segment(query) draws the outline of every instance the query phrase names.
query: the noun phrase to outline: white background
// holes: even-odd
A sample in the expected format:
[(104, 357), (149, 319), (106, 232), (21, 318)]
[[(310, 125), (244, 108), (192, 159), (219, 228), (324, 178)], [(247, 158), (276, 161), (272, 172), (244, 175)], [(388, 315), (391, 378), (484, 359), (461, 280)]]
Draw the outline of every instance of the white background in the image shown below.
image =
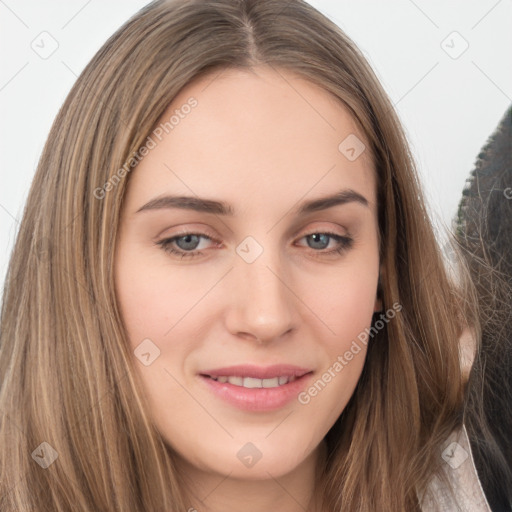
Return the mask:
[[(463, 0), (457, 1), (395, 0), (386, 2), (375, 0), (310, 0), (309, 2), (340, 26), (362, 49), (396, 107), (412, 146), (434, 220), (438, 227), (449, 226), (455, 214), (464, 184), (480, 150), (512, 102), (512, 0)], [(77, 76), (110, 35), (148, 1), (142, 0), (45, 0), (0, 0), (0, 162), (0, 285), (3, 285), (8, 260), (34, 171), (53, 120)], [(42, 44), (41, 37), (45, 38), (45, 49), (51, 48), (51, 36), (59, 46), (52, 55), (43, 60), (31, 47)], [(467, 44), (469, 48), (457, 58), (453, 59)]]

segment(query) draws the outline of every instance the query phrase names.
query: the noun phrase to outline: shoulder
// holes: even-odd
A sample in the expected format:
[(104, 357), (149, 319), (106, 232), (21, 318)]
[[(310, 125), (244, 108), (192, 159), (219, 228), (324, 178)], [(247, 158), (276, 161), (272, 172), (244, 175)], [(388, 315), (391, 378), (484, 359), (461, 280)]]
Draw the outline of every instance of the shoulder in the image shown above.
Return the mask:
[(421, 499), (421, 512), (451, 512), (459, 510), (465, 512), (492, 512), (484, 493), (476, 470), (469, 440), (465, 426), (459, 430), (454, 431), (442, 446), (441, 456), (446, 463), (442, 465), (442, 470), (450, 483), (449, 489), (438, 477), (434, 477)]

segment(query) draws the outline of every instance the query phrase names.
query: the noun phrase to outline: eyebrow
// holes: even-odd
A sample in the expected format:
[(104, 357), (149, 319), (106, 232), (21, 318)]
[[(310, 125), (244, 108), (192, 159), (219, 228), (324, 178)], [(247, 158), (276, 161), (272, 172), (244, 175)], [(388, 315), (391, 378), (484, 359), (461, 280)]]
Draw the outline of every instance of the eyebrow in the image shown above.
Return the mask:
[[(234, 216), (235, 212), (232, 206), (224, 202), (199, 197), (166, 195), (151, 200), (138, 209), (136, 213), (143, 211), (175, 208), (226, 216)], [(303, 202), (296, 211), (297, 215), (302, 215), (330, 208), (336, 206), (356, 202), (368, 208), (368, 200), (356, 191), (349, 189), (339, 191), (335, 194)]]

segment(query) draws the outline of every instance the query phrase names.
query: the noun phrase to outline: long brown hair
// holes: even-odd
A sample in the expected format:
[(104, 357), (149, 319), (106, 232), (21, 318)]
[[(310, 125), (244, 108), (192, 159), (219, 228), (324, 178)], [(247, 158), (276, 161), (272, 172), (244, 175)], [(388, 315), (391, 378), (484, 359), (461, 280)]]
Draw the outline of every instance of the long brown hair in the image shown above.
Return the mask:
[[(370, 341), (364, 370), (352, 399), (327, 436), (328, 460), (320, 479), (326, 511), (419, 511), (417, 496), (443, 462), (438, 448), (450, 433), (461, 425), (463, 394), (457, 341), (464, 324), (460, 293), (448, 277), (425, 206), (409, 149), (394, 109), (361, 52), (337, 26), (304, 1), (257, 0), (157, 1), (148, 5), (125, 24), (103, 46), (81, 74), (55, 119), (31, 188), (8, 271), (1, 320), (0, 369), (2, 384), (0, 396), (1, 508), (7, 511), (127, 511), (183, 511), (191, 507), (174, 465), (173, 453), (153, 426), (140, 393), (140, 385), (115, 295), (113, 262), (121, 205), (130, 170), (126, 165), (144, 143), (171, 100), (193, 79), (229, 68), (247, 69), (260, 64), (294, 71), (334, 95), (348, 108), (362, 129), (374, 157), (377, 174), (382, 272), (379, 290), (385, 309), (398, 302), (403, 310)], [(35, 459), (55, 456), (50, 447), (59, 455), (45, 470)]]

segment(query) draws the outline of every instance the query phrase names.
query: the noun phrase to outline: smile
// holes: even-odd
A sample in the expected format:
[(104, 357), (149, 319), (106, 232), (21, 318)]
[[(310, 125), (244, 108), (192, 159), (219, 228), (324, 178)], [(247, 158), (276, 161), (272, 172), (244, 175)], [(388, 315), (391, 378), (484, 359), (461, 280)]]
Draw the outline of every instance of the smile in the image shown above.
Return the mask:
[(295, 376), (287, 377), (289, 376), (280, 376), (278, 377), (261, 379), (252, 377), (230, 376), (209, 377), (220, 383), (228, 383), (237, 386), (251, 389), (256, 388), (275, 388), (286, 384), (295, 380)]

